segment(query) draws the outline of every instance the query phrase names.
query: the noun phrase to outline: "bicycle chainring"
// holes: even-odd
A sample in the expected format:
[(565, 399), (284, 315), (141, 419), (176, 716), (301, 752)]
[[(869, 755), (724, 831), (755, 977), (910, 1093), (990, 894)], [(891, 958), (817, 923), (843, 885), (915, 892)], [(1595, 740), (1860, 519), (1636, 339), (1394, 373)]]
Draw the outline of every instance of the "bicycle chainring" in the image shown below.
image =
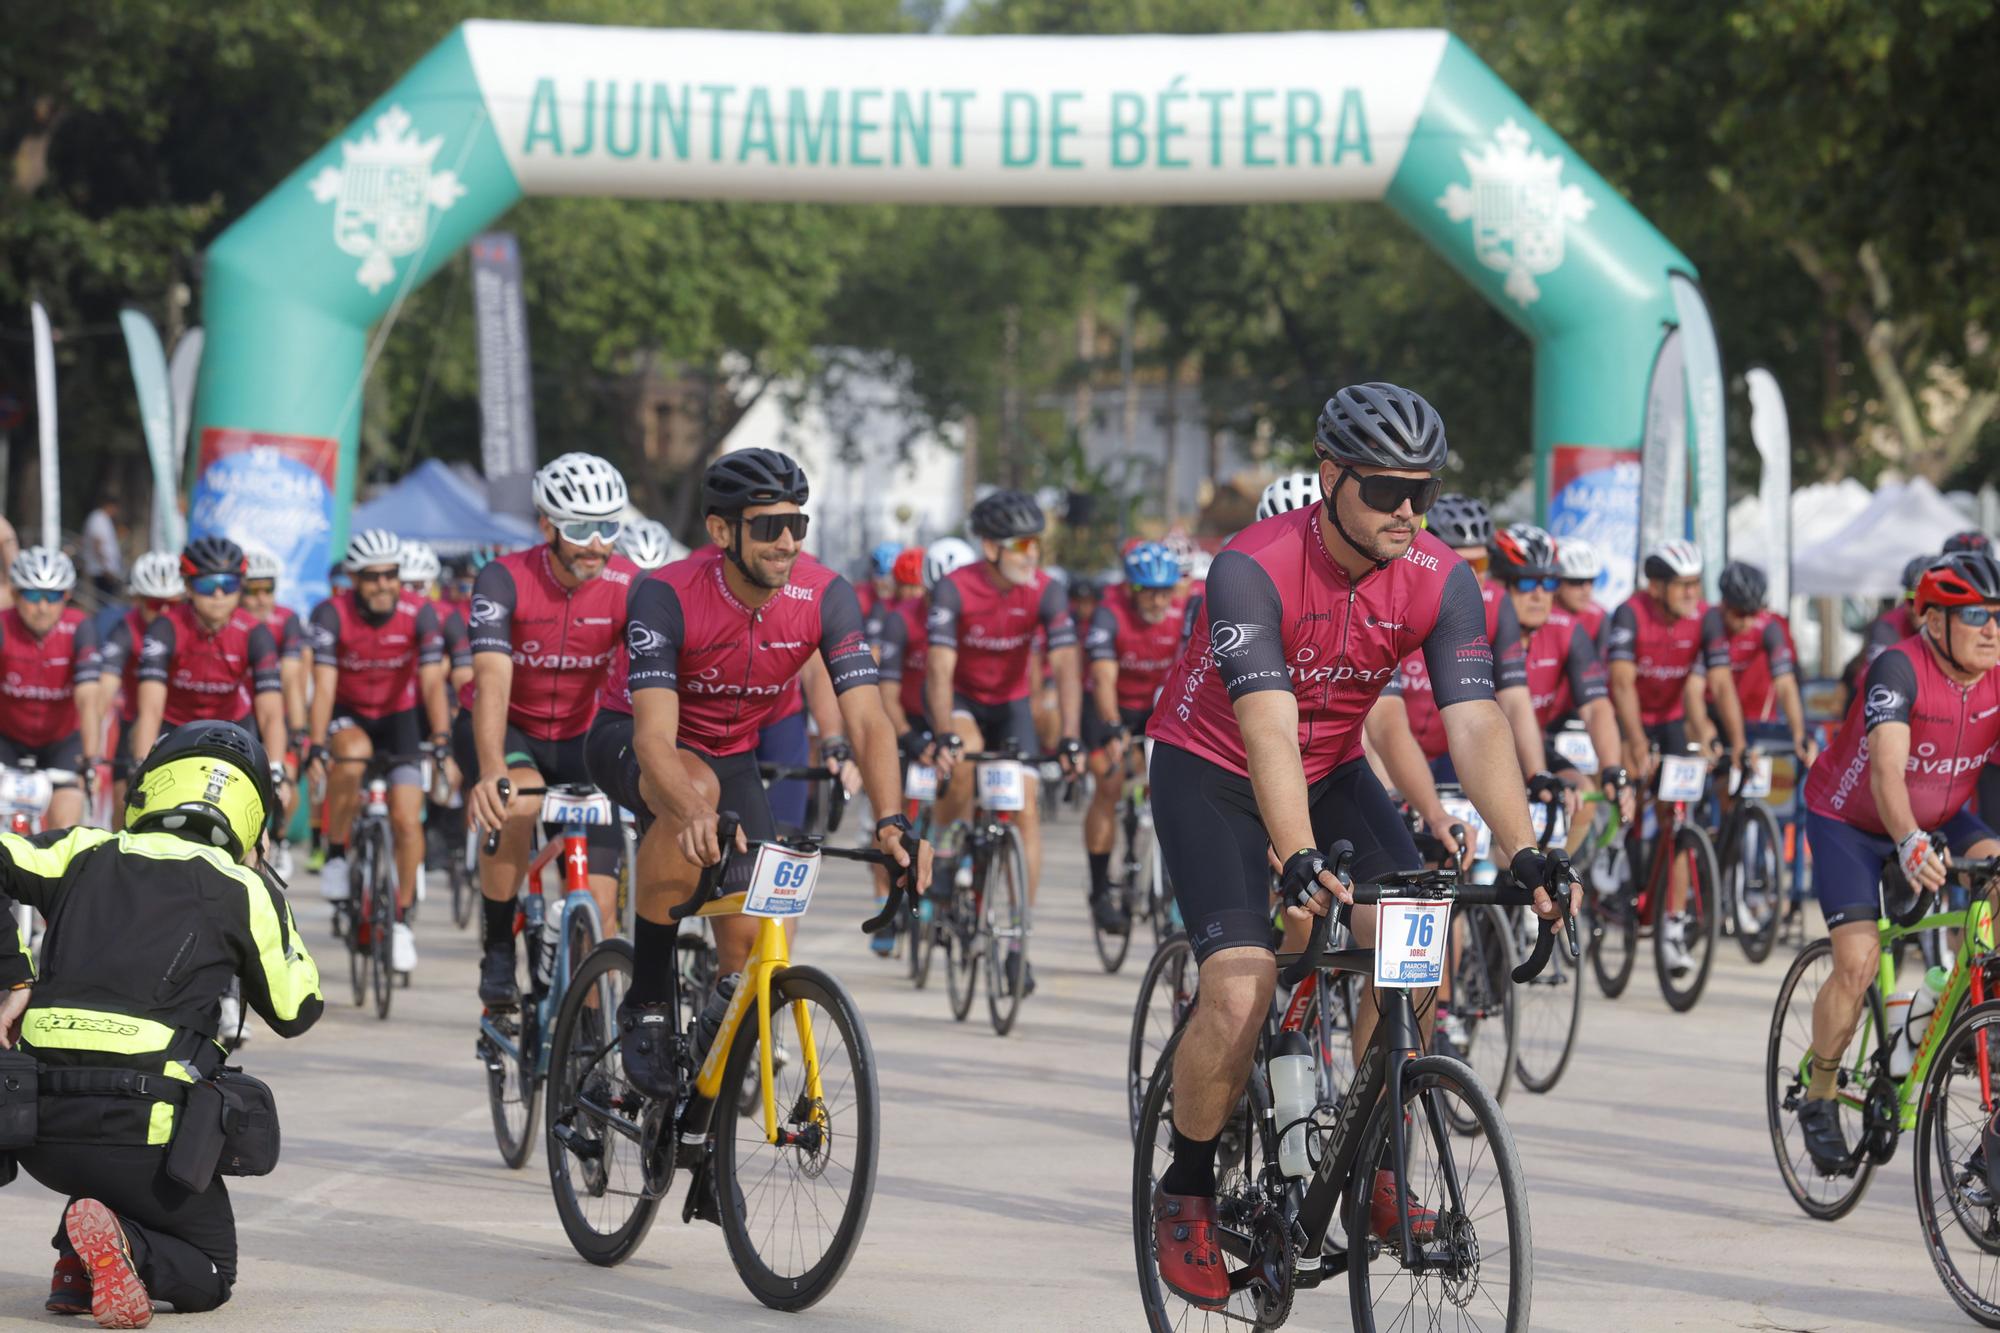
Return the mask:
[(1257, 1240), (1251, 1260), (1244, 1270), (1245, 1290), (1251, 1299), (1259, 1328), (1276, 1328), (1288, 1319), (1295, 1294), (1295, 1275), (1298, 1259), (1296, 1240), (1281, 1210), (1266, 1204), (1251, 1220), (1251, 1232)]
[(1893, 1158), (1899, 1138), (1900, 1092), (1898, 1083), (1885, 1074), (1878, 1072), (1871, 1081), (1864, 1102), (1863, 1127), (1858, 1151), (1876, 1165), (1884, 1165)]

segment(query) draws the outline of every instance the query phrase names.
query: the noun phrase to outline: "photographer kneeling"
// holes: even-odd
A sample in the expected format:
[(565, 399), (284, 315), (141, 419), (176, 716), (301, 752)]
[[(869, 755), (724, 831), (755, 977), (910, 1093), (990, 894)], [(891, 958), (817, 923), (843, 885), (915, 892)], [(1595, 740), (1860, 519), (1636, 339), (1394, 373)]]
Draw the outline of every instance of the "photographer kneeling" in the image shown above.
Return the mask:
[(214, 1309), (229, 1299), (238, 1251), (228, 1193), (216, 1174), (263, 1174), (276, 1163), (277, 1123), (268, 1088), (224, 1065), (217, 1039), (219, 1000), (239, 975), (244, 999), (274, 1032), (289, 1038), (308, 1029), (322, 1012), (318, 974), (278, 887), (250, 868), (278, 804), (265, 751), (246, 730), (226, 722), (196, 722), (177, 728), (155, 745), (129, 783), (124, 833), (78, 828), (26, 837), (0, 833), (0, 908), (10, 898), (38, 909), (48, 921), (40, 977), (19, 939), (12, 911), (0, 911), (0, 1185), (20, 1169), (69, 1200), (53, 1242), (58, 1254), (49, 1311), (93, 1314), (102, 1327), (144, 1327), (158, 1298), (182, 1313)]

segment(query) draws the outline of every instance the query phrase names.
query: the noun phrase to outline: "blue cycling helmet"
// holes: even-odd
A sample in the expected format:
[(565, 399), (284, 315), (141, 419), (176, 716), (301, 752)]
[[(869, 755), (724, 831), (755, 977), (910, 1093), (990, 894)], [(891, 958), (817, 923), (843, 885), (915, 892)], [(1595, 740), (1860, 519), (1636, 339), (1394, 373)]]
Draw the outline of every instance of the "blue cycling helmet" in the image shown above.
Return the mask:
[(874, 576), (881, 578), (891, 577), (896, 559), (903, 549), (900, 543), (892, 541), (882, 541), (872, 549), (871, 560)]
[(1177, 585), (1182, 575), (1179, 560), (1164, 544), (1157, 542), (1145, 542), (1134, 547), (1124, 556), (1124, 570), (1127, 583), (1133, 587), (1146, 588), (1171, 588)]

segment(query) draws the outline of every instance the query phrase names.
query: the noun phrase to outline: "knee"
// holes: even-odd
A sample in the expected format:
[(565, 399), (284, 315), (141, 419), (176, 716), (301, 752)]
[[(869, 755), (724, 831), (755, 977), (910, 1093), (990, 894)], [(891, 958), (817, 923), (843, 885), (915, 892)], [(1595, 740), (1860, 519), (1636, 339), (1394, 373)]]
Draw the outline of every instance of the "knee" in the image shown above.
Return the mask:
[(399, 840), (420, 839), (423, 835), (423, 822), (420, 809), (400, 809), (392, 808), (390, 818), (392, 835)]
[(1851, 994), (1858, 995), (1863, 992), (1875, 981), (1879, 965), (1879, 959), (1875, 950), (1836, 954), (1833, 976), (1839, 986)]

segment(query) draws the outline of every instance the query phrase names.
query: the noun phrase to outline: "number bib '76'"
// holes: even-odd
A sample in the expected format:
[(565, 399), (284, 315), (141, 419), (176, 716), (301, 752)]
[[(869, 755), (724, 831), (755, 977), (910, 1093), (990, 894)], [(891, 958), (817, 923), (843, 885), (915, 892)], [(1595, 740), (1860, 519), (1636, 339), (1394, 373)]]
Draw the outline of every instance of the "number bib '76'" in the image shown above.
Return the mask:
[(1381, 902), (1378, 920), (1375, 978), (1376, 986), (1405, 989), (1434, 987), (1440, 984), (1449, 942), (1449, 920), (1451, 904), (1448, 900), (1433, 901), (1394, 900)]
[(767, 843), (759, 848), (742, 910), (745, 915), (780, 918), (802, 915), (806, 910), (816, 882), (820, 858), (818, 852), (802, 853)]

